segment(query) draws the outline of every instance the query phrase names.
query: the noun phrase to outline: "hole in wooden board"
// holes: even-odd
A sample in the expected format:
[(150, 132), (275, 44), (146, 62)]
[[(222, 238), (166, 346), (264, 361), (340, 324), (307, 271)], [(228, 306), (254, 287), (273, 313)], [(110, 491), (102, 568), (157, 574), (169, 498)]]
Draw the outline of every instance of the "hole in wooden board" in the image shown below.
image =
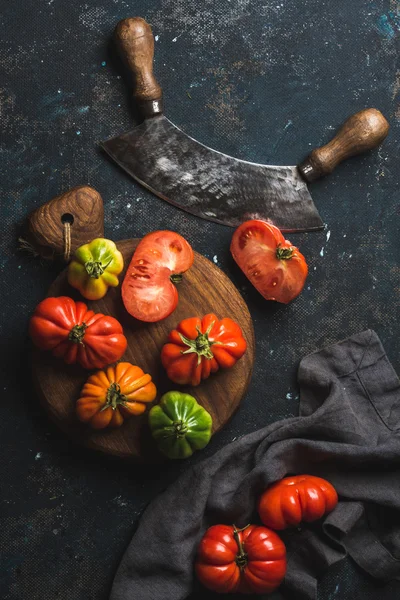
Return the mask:
[(64, 213), (61, 217), (61, 222), (64, 224), (69, 223), (71, 226), (74, 222), (74, 216), (70, 213)]

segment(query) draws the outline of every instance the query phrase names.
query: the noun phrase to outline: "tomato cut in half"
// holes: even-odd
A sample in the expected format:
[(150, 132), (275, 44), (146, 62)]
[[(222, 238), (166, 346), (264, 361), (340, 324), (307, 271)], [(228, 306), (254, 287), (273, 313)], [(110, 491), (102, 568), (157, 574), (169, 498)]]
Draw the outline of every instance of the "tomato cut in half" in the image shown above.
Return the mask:
[(295, 246), (286, 240), (278, 228), (264, 221), (258, 220), (251, 220), (245, 222), (236, 229), (233, 236), (230, 249), (234, 259), (245, 275), (264, 298), (287, 304), (299, 295), (304, 286), (308, 272), (308, 267), (304, 257)]
[(157, 231), (148, 234), (141, 240), (134, 253), (122, 285), (122, 297), (126, 310), (137, 319), (146, 322), (155, 322), (164, 319), (174, 311), (178, 303), (178, 293), (174, 283), (179, 281), (184, 273), (192, 266), (194, 258), (193, 250), (187, 241), (177, 233), (170, 231)]

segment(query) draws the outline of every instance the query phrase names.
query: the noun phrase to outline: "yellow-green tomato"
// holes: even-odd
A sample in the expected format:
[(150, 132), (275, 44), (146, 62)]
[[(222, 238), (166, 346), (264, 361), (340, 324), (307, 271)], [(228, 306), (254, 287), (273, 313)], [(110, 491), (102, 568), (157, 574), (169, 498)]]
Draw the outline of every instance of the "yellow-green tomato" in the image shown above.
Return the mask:
[(105, 296), (109, 287), (116, 287), (119, 283), (118, 276), (123, 269), (124, 264), (122, 255), (118, 250), (114, 242), (110, 240), (102, 238), (97, 238), (89, 243), (79, 247), (76, 251), (74, 257), (70, 263), (68, 269), (68, 281), (71, 286), (79, 290), (83, 297), (89, 300), (97, 300)]

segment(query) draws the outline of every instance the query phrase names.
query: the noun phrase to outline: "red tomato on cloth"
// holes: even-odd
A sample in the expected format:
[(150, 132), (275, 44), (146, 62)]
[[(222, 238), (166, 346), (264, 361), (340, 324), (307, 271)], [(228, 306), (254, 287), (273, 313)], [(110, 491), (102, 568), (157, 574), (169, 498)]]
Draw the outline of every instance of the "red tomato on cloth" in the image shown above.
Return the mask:
[(338, 502), (338, 496), (333, 486), (327, 481), (318, 477), (307, 475), (299, 475), (292, 477), (287, 477), (271, 485), (262, 495), (259, 501), (258, 510), (261, 521), (268, 527), (277, 530), (282, 530), (291, 526), (298, 526), (302, 521), (311, 522), (321, 518), (324, 514), (333, 510)]
[(208, 529), (201, 541), (199, 547), (195, 567), (196, 574), (201, 583), (211, 590), (221, 593), (237, 592), (247, 594), (263, 594), (272, 592), (281, 584), (286, 572), (286, 549), (284, 543), (276, 533), (262, 526), (250, 525), (241, 530), (234, 526), (222, 525), (215, 525)]

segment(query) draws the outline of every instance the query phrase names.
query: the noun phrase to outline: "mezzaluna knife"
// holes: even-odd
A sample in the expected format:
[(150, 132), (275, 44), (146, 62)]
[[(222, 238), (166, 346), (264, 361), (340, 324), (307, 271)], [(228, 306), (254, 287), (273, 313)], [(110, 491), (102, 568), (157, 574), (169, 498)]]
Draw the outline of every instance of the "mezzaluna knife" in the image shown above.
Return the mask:
[(115, 30), (115, 38), (120, 54), (132, 73), (135, 81), (134, 98), (144, 119), (142, 123), (130, 131), (101, 143), (105, 151), (127, 172), (139, 182), (158, 196), (181, 209), (205, 219), (235, 227), (247, 219), (262, 219), (272, 223), (285, 232), (322, 230), (324, 225), (308, 191), (307, 184), (329, 173), (345, 159), (372, 149), (379, 145), (388, 134), (389, 124), (381, 112), (373, 108), (360, 111), (348, 119), (331, 142), (315, 150), (298, 166), (274, 166), (251, 163), (223, 154), (196, 141), (170, 122), (163, 114), (162, 91), (153, 74), (154, 40), (150, 25), (142, 18), (128, 18), (119, 22)]

